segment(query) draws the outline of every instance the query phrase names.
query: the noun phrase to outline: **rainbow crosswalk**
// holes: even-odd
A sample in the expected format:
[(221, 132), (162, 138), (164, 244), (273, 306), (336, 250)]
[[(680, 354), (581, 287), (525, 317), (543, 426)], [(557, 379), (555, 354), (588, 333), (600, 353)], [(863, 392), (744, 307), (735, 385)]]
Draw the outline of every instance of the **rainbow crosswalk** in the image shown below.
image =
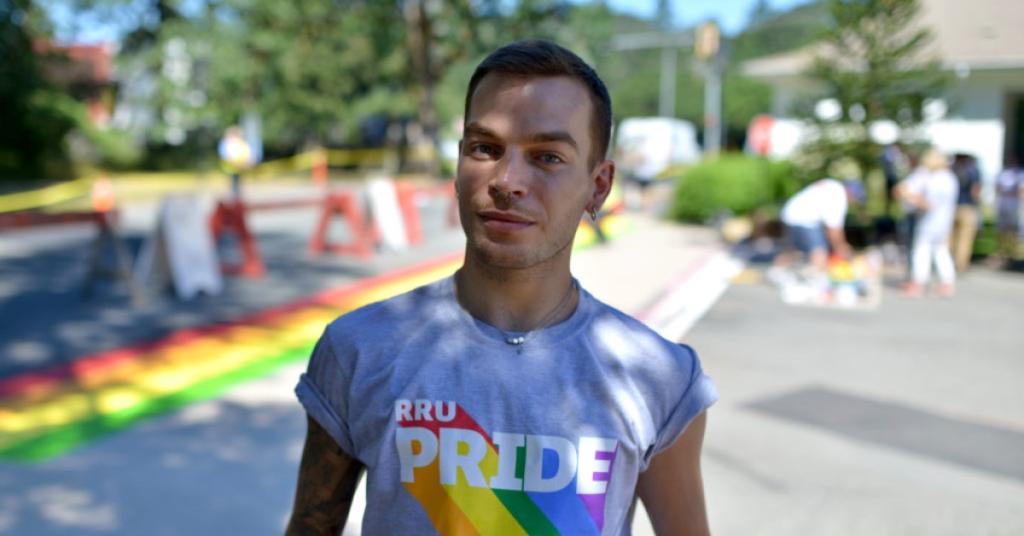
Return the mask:
[(369, 303), (384, 299), (453, 273), (461, 263), (462, 253), (324, 292), (291, 304), (256, 314), (231, 324), (178, 332), (156, 342), (82, 357), (70, 364), (0, 380), (0, 460), (44, 461), (92, 440), (127, 427), (147, 417), (159, 415), (201, 400), (214, 398), (242, 382), (266, 376), (286, 364), (306, 359), (325, 326), (339, 315)]

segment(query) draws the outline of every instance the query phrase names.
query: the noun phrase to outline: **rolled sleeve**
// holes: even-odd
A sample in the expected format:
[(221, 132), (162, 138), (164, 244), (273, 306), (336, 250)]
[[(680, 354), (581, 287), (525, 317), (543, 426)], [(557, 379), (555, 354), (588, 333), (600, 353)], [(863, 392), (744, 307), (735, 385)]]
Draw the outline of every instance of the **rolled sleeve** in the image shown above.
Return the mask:
[(684, 431), (692, 420), (717, 401), (719, 397), (717, 389), (711, 379), (704, 373), (697, 355), (689, 346), (680, 345), (683, 350), (692, 362), (691, 372), (688, 384), (678, 402), (669, 414), (668, 418), (658, 432), (656, 440), (647, 458), (646, 463), (655, 455), (671, 446)]
[(295, 390), (298, 399), (307, 413), (312, 418), (336, 441), (340, 448), (352, 457), (358, 458), (348, 425), (348, 410), (346, 402), (349, 382), (349, 378), (333, 350), (325, 332), (315, 346), (306, 372), (301, 375)]

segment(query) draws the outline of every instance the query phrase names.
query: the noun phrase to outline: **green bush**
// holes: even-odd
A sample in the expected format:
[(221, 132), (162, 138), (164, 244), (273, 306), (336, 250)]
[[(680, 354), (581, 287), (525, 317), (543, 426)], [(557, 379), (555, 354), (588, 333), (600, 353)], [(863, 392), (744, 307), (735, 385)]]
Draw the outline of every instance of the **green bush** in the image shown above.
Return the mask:
[(670, 214), (675, 220), (703, 222), (722, 212), (728, 212), (735, 215), (747, 215), (757, 209), (768, 208), (779, 205), (799, 190), (802, 185), (796, 174), (794, 166), (789, 161), (774, 161), (766, 158), (740, 154), (727, 154), (700, 163), (690, 168), (676, 179), (676, 190)]
[(89, 162), (76, 162), (116, 169), (125, 169), (136, 165), (141, 158), (141, 151), (132, 141), (127, 132), (97, 127), (89, 118), (84, 105), (65, 94), (56, 91), (38, 95), (43, 103), (59, 112), (71, 121), (73, 128), (72, 132), (77, 133), (88, 146)]

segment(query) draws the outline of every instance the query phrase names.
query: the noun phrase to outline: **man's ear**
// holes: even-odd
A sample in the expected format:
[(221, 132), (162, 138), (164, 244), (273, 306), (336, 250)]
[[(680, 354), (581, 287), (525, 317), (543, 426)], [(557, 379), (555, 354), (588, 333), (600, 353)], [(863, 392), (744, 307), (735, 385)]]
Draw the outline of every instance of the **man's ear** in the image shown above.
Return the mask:
[(610, 193), (614, 179), (615, 171), (615, 163), (611, 160), (604, 160), (594, 167), (591, 177), (593, 184), (593, 193), (588, 205), (595, 211), (599, 211)]

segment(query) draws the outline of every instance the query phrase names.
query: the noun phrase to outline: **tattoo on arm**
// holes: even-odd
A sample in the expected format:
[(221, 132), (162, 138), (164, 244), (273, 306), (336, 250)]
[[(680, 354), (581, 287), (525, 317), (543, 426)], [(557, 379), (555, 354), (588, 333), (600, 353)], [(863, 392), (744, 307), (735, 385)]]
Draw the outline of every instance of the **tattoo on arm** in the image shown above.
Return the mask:
[(298, 482), (292, 514), (286, 532), (286, 536), (313, 535), (339, 535), (345, 523), (363, 467), (360, 462), (347, 455), (330, 435), (314, 420), (307, 416), (308, 429), (298, 475)]

